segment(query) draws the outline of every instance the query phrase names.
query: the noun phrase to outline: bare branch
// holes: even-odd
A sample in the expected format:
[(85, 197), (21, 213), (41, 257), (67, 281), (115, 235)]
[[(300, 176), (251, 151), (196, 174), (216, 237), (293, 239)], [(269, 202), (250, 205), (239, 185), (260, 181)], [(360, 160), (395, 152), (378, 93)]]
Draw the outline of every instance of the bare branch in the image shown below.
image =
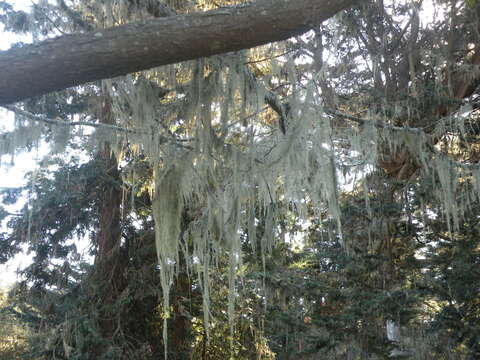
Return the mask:
[(293, 1), (267, 0), (260, 0), (248, 5), (221, 9), (200, 13), (164, 17), (81, 34), (63, 36), (36, 44), (8, 50), (0, 53), (0, 105), (11, 103), (35, 96), (96, 80), (114, 77), (163, 65), (239, 50), (286, 39), (303, 33), (347, 7), (363, 2), (365, 0), (297, 0)]
[(8, 105), (3, 105), (4, 108), (15, 113), (31, 120), (59, 126), (66, 126), (70, 127), (75, 126), (86, 126), (96, 128), (104, 128), (117, 131), (124, 132), (135, 132), (132, 130), (113, 125), (99, 123), (95, 123), (82, 121), (76, 121), (72, 122), (61, 120), (53, 119), (31, 113), (14, 106)]

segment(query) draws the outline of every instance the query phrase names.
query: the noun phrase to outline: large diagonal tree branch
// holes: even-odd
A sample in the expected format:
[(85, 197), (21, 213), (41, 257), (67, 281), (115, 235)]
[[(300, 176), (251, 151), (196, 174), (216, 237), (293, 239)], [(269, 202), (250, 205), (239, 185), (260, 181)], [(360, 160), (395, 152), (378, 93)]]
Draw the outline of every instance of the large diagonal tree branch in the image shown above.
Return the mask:
[(289, 38), (304, 33), (317, 24), (329, 18), (341, 10), (364, 0), (259, 0), (249, 5), (219, 9), (207, 12), (185, 15), (178, 15), (81, 34), (64, 36), (33, 45), (13, 49), (0, 53), (0, 105), (18, 101), (35, 96), (96, 80), (117, 76), (158, 66), (252, 47)]

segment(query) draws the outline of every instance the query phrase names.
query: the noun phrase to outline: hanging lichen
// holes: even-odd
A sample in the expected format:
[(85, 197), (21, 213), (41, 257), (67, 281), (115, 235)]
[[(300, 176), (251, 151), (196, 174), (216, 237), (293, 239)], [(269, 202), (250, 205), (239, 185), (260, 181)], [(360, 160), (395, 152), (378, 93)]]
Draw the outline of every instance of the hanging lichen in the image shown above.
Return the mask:
[[(361, 105), (352, 105), (362, 116), (343, 114), (348, 126), (338, 120), (343, 116), (326, 108), (336, 101), (348, 111), (349, 106), (317, 89), (328, 73), (326, 65), (316, 69), (317, 75), (313, 75), (307, 64), (282, 43), (163, 67), (102, 82), (112, 102), (112, 113), (119, 130), (99, 126), (86, 146), (87, 150), (98, 148), (99, 144), (108, 143), (120, 161), (126, 148), (154, 171), (151, 183), (152, 207), (163, 300), (165, 355), (167, 351), (167, 323), (170, 311), (169, 294), (179, 266), (179, 256), (182, 251), (189, 271), (195, 274), (202, 292), (204, 321), (207, 334), (210, 315), (211, 270), (227, 255), (229, 263), (228, 280), (228, 316), (233, 334), (235, 302), (238, 295), (237, 277), (242, 264), (242, 242), (248, 242), (254, 253), (260, 255), (265, 270), (265, 260), (280, 234), (278, 221), (281, 202), (290, 205), (299, 222), (306, 221), (313, 215), (336, 224), (338, 237), (342, 239), (342, 218), (338, 193), (345, 185), (337, 176), (345, 169), (344, 178), (361, 185), (351, 190), (363, 192), (366, 212), (370, 217), (370, 182), (375, 171), (390, 179), (388, 191), (393, 199), (398, 184), (406, 184), (423, 171), (436, 179), (436, 190), (431, 194), (441, 201), (449, 227), (459, 227), (463, 210), (480, 190), (480, 170), (476, 168), (463, 169), (447, 151), (432, 143), (432, 138), (441, 138), (448, 129), (456, 131), (458, 138), (467, 136), (468, 130), (463, 116), (442, 120), (428, 135), (425, 129), (394, 126), (403, 115), (407, 120), (416, 116), (406, 100), (392, 107), (379, 101), (370, 105), (368, 95), (349, 94)], [(144, 3), (112, 0), (101, 2), (84, 0), (79, 2), (79, 9), (98, 28), (113, 26), (154, 16)], [(13, 153), (20, 147), (27, 147), (41, 139), (42, 127), (38, 124), (21, 118), (15, 131), (0, 135), (0, 155)], [(180, 14), (217, 7), (220, 3), (212, 1), (163, 1)], [(58, 153), (64, 149), (71, 135), (68, 126), (51, 128)], [(385, 219), (372, 219), (368, 237), (387, 235), (388, 229)], [(187, 229), (182, 229), (182, 213), (188, 208), (199, 209)], [(125, 167), (125, 183), (135, 189), (140, 174)], [(470, 191), (459, 195), (459, 181), (468, 177), (474, 179)], [(381, 60), (377, 56), (372, 61), (374, 78), (379, 74)], [(256, 231), (260, 217), (264, 222), (262, 231)], [(333, 33), (335, 42), (340, 39), (340, 29)], [(470, 109), (462, 109), (457, 113), (467, 113)], [(308, 69), (299, 75), (302, 66)]]
[(167, 321), (170, 315), (170, 305), (169, 301), (170, 289), (174, 279), (175, 269), (178, 266), (181, 216), (183, 205), (182, 181), (185, 171), (181, 164), (172, 164), (165, 171), (157, 170), (155, 182), (155, 191), (152, 203), (152, 211), (155, 222), (155, 240), (160, 270), (160, 276), (163, 295), (163, 315), (164, 319), (163, 334), (165, 350), (165, 357), (167, 357)]

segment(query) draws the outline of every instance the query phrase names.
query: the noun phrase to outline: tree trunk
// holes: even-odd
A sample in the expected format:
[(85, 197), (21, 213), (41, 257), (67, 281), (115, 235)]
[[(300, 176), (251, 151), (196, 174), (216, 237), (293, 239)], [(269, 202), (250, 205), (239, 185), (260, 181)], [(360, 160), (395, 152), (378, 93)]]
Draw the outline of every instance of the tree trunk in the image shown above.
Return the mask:
[[(191, 358), (193, 336), (192, 331), (192, 317), (191, 310), (197, 311), (200, 309), (190, 309), (192, 301), (198, 304), (202, 301), (198, 299), (201, 295), (198, 291), (193, 290), (191, 280), (188, 275), (187, 264), (184, 252), (179, 253), (179, 263), (178, 272), (170, 293), (171, 298), (170, 302), (172, 309), (171, 318), (168, 322), (168, 339), (169, 359), (176, 360), (187, 360)], [(191, 222), (195, 220), (191, 211), (188, 207), (182, 211), (181, 226), (181, 233), (180, 237), (183, 238), (183, 234), (187, 231)], [(197, 296), (196, 302), (192, 299)], [(189, 249), (190, 255), (193, 249)], [(185, 246), (189, 246), (188, 242)]]
[(201, 13), (173, 16), (75, 35), (69, 35), (45, 41), (37, 45), (29, 45), (0, 53), (0, 106), (35, 96), (96, 80), (113, 77), (162, 65), (244, 49), (302, 34), (321, 22), (331, 17), (336, 13), (363, 0), (259, 0), (249, 5), (223, 8)]
[(186, 271), (186, 264), (182, 253), (180, 256), (180, 262), (179, 273), (176, 279), (175, 283), (172, 287), (172, 298), (170, 302), (172, 305), (172, 317), (169, 321), (168, 339), (169, 359), (176, 360), (189, 360), (192, 347), (192, 323), (190, 317), (188, 315), (189, 309), (186, 308), (187, 303), (185, 301), (189, 299), (191, 291), (191, 284)]
[[(95, 260), (95, 279), (103, 287), (102, 296), (102, 305), (103, 309), (100, 313), (101, 320), (100, 324), (103, 336), (108, 339), (113, 337), (116, 327), (116, 319), (110, 308), (116, 301), (126, 285), (123, 276), (123, 270), (125, 265), (120, 255), (121, 223), (120, 213), (121, 209), (122, 194), (119, 185), (120, 178), (117, 162), (111, 151), (110, 144), (104, 143), (102, 149), (99, 151), (98, 156), (105, 179), (103, 183), (99, 224), (99, 230), (97, 234), (97, 241), (98, 251)], [(111, 111), (111, 103), (108, 96), (104, 96), (102, 100), (99, 117), (100, 123), (113, 125), (114, 121)]]

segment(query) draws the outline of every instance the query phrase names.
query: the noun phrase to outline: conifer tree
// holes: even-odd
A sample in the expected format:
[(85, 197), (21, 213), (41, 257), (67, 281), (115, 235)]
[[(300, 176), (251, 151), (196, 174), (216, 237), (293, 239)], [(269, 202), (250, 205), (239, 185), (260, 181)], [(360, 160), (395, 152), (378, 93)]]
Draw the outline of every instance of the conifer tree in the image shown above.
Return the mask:
[[(2, 192), (5, 206), (30, 194), (22, 213), (9, 217), (8, 230), (1, 239), (3, 262), (26, 246), (34, 253), (34, 263), (25, 271), (26, 281), (16, 287), (22, 315), (41, 337), (32, 339), (30, 357), (81, 359), (208, 358), (272, 358), (275, 352), (279, 358), (391, 358), (405, 356), (420, 358), (434, 352), (441, 358), (475, 358), (478, 354), (478, 295), (473, 292), (477, 283), (476, 225), (480, 187), (480, 168), (478, 164), (479, 4), (469, 1), (431, 1), (439, 16), (424, 22), (426, 1), (342, 1), (315, 20), (322, 20), (348, 5), (354, 5), (323, 24), (305, 23), (278, 38), (257, 34), (252, 50), (245, 44), (173, 59), (188, 60), (179, 63), (140, 59), (141, 67), (113, 70), (111, 79), (83, 76), (44, 89), (62, 90), (5, 107), (15, 114), (15, 129), (0, 136), (0, 156), (11, 155), (49, 143), (51, 154), (33, 170), (27, 187)], [(61, 0), (39, 2), (28, 15), (0, 1), (5, 29), (32, 34), (40, 46), (109, 35), (147, 23), (189, 21), (229, 16), (233, 24), (243, 12), (272, 2), (214, 1), (138, 1)], [(74, 237), (90, 238), (94, 264), (77, 261)], [(0, 59), (13, 59), (35, 48), (18, 44), (19, 49), (0, 54)], [(435, 339), (457, 330), (459, 336), (435, 347)], [(78, 33), (87, 34), (46, 41), (53, 35)], [(316, 7), (299, 11), (306, 17), (319, 13)], [(472, 277), (468, 284), (462, 283), (465, 273)]]

